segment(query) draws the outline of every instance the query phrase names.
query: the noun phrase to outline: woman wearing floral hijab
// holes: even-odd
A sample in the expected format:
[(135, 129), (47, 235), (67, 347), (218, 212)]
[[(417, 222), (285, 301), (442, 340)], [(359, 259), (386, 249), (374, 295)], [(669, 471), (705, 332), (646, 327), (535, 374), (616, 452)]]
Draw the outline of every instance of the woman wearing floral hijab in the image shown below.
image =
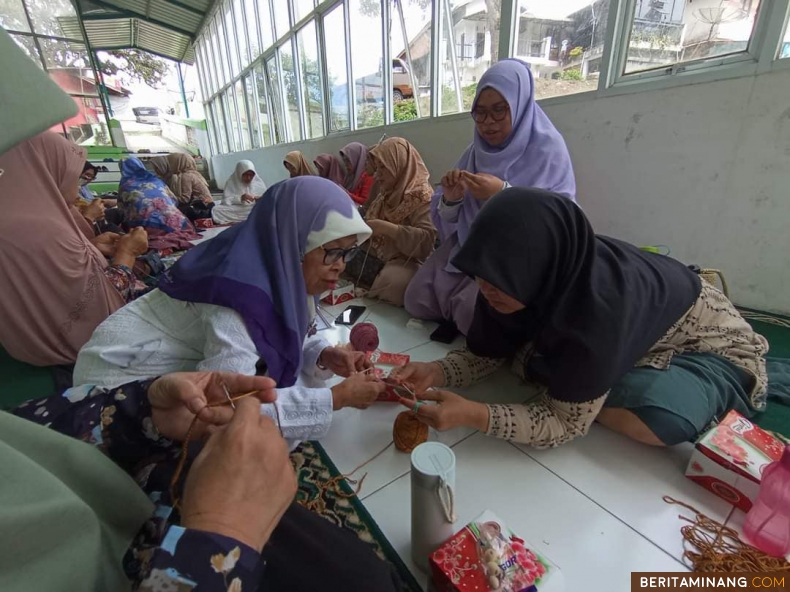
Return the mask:
[(384, 265), (373, 281), (368, 295), (402, 307), (406, 288), (421, 264), (433, 251), (436, 235), (436, 231), (430, 216), (430, 202), (432, 191), (429, 181), (429, 173), (416, 149), (404, 138), (388, 138), (371, 150), (371, 157), (380, 191), (367, 210), (366, 221), (373, 231), (365, 256), (361, 253), (358, 257), (364, 268), (365, 260), (378, 259)]

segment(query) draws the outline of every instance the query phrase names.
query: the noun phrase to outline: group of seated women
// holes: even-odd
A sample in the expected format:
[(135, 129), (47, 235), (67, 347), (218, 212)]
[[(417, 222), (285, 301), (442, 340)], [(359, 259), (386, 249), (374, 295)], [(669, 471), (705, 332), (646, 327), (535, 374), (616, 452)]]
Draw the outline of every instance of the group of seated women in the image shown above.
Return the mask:
[(346, 190), (355, 203), (363, 205), (372, 197), (377, 195), (372, 162), (368, 146), (359, 142), (351, 142), (339, 151), (340, 159), (328, 153), (319, 154), (311, 165), (301, 151), (288, 152), (283, 163), (291, 178), (301, 176), (316, 175), (330, 180)]
[[(403, 138), (388, 138), (369, 150), (345, 148), (346, 175), (328, 159), (320, 159), (326, 178), (311, 175), (305, 159), (290, 154), (286, 162), (296, 177), (273, 186), (258, 200), (253, 165), (243, 160), (229, 186), (242, 204), (257, 202), (242, 222), (186, 253), (159, 281), (158, 288), (124, 306), (107, 270), (127, 267), (132, 233), (118, 239), (109, 264), (87, 230), (78, 231), (79, 212), (72, 208), (85, 155), (80, 148), (52, 134), (41, 134), (0, 156), (1, 184), (16, 224), (0, 218), (0, 271), (11, 280), (0, 287), (0, 341), (16, 358), (42, 365), (74, 362), (74, 387), (66, 396), (27, 405), (17, 413), (34, 421), (81, 425), (85, 435), (99, 433), (111, 453), (131, 467), (146, 453), (173, 454), (170, 439), (181, 440), (193, 414), (230, 428), (211, 436), (186, 481), (181, 530), (145, 562), (146, 585), (182, 572), (210, 579), (208, 553), (239, 553), (225, 576), (269, 578), (290, 589), (315, 589), (318, 569), (282, 571), (289, 553), (314, 556), (335, 573), (341, 557), (321, 548), (337, 541), (339, 552), (356, 544), (287, 504), (294, 487), (282, 464), (269, 463), (266, 474), (246, 472), (248, 456), (267, 455), (278, 440), (272, 417), (289, 447), (327, 434), (334, 412), (346, 407), (367, 408), (384, 389), (364, 353), (330, 345), (316, 332), (316, 299), (349, 273), (362, 282), (368, 261), (379, 261), (368, 278), (371, 295), (405, 306), (412, 316), (455, 323), (467, 337), (466, 346), (433, 363), (412, 363), (396, 371), (395, 377), (414, 386), (418, 400), (402, 400), (420, 420), (440, 431), (464, 425), (494, 436), (539, 447), (555, 446), (585, 435), (595, 421), (646, 445), (671, 445), (690, 440), (732, 408), (749, 417), (764, 409), (771, 387), (765, 357), (768, 346), (721, 293), (680, 262), (595, 233), (576, 200), (571, 161), (562, 138), (536, 104), (530, 70), (519, 60), (502, 60), (481, 78), (473, 108), (475, 139), (434, 193), (419, 152)], [(537, 397), (527, 406), (474, 403), (445, 388), (460, 388), (485, 378), (507, 361)], [(115, 470), (83, 477), (107, 480), (103, 493), (116, 492), (134, 515), (126, 531), (152, 515), (151, 505), (138, 491), (130, 492)], [(392, 589), (394, 576), (367, 550), (345, 578), (367, 577), (368, 589)], [(380, 187), (362, 215), (349, 194), (350, 171), (363, 175), (368, 167)], [(122, 185), (122, 192), (149, 191), (154, 182), (132, 158), (123, 165), (136, 187)], [(205, 406), (223, 398), (221, 382), (235, 394), (257, 389), (259, 398), (239, 402), (235, 411)], [(153, 203), (156, 223), (179, 229), (176, 213)], [(32, 198), (57, 215), (57, 226), (44, 225)], [(30, 428), (3, 416), (4, 427), (23, 439)], [(141, 484), (154, 491), (159, 469), (146, 469)], [(262, 577), (257, 553), (280, 534), (263, 554), (270, 563)], [(281, 500), (258, 512), (266, 494)], [(330, 389), (324, 382), (334, 374), (345, 379)], [(306, 542), (299, 532), (328, 533)], [(144, 553), (145, 541), (135, 540), (134, 553)]]

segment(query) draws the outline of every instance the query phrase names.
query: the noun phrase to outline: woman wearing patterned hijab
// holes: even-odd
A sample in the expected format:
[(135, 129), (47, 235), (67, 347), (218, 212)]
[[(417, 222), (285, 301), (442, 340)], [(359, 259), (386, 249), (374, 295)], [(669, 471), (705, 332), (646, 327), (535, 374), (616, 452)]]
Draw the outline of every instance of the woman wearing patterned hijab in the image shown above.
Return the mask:
[(365, 220), (374, 232), (365, 254), (359, 256), (358, 261), (363, 263), (372, 256), (385, 264), (372, 282), (368, 296), (402, 306), (406, 288), (421, 264), (433, 251), (436, 235), (436, 231), (430, 218), (430, 202), (432, 191), (429, 181), (429, 174), (419, 153), (409, 142), (402, 138), (388, 138), (371, 150), (371, 157), (380, 190), (370, 205)]
[(527, 65), (519, 60), (507, 59), (495, 64), (481, 77), (472, 110), (475, 125), (474, 140), (460, 158), (455, 169), (446, 174), (432, 201), (433, 220), (438, 230), (441, 245), (416, 275), (406, 294), (405, 307), (416, 318), (453, 322), (462, 333), (467, 333), (471, 323), (478, 290), (474, 283), (450, 263), (468, 236), (470, 227), (477, 214), (490, 198), (507, 186), (532, 187), (553, 191), (575, 201), (576, 188), (571, 161), (563, 138), (535, 101), (532, 75)]

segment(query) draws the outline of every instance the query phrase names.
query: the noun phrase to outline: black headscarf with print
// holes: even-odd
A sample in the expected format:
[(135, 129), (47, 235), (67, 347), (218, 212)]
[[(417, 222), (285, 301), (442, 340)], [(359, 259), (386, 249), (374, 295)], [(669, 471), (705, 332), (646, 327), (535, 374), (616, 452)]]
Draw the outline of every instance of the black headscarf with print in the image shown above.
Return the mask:
[(469, 276), (480, 278), (527, 306), (524, 310), (513, 314), (497, 313), (480, 294), (467, 343), (472, 354), (496, 358), (509, 357), (528, 342), (534, 342), (537, 356), (533, 357), (536, 372), (547, 385), (553, 399), (582, 402), (601, 397), (636, 364), (697, 299), (701, 289), (700, 278), (682, 264), (666, 256), (651, 254), (616, 239), (595, 235), (582, 210), (566, 197), (536, 189), (509, 188), (490, 200), (475, 219), (468, 238), (451, 263)]

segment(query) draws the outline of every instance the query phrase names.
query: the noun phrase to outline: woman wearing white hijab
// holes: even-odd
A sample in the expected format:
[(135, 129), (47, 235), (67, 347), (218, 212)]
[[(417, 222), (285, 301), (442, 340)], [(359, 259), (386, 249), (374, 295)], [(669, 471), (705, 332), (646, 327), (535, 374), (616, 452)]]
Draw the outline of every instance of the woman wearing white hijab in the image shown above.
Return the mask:
[(226, 224), (240, 222), (246, 220), (257, 199), (261, 197), (266, 190), (266, 185), (257, 173), (253, 163), (247, 160), (238, 161), (233, 174), (228, 179), (225, 184), (222, 203), (215, 206), (212, 211), (213, 221), (217, 224)]

